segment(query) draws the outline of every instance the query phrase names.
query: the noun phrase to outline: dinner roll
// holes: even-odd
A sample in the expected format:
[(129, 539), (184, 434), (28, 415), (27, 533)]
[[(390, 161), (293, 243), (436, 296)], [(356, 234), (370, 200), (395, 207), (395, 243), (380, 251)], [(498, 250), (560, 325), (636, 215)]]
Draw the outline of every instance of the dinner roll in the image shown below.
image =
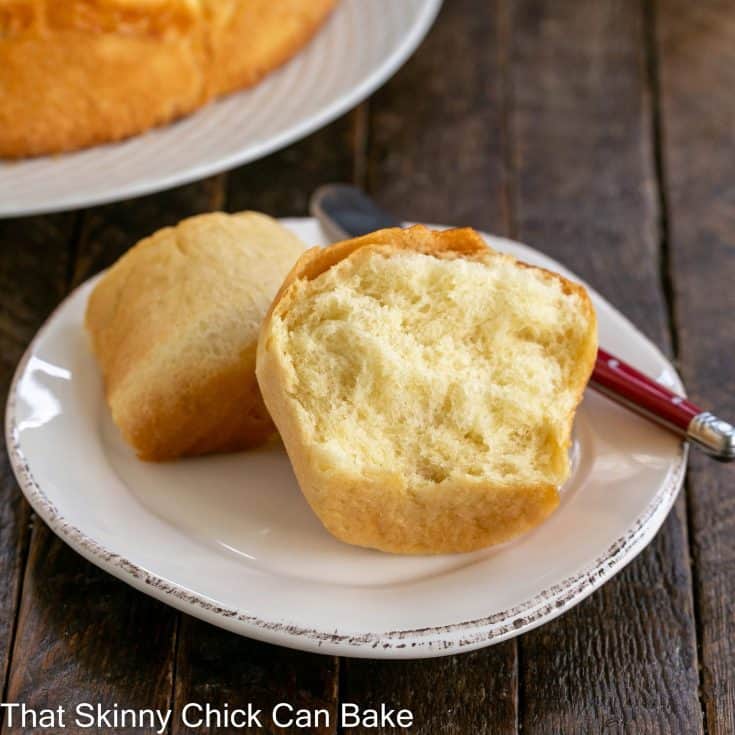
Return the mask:
[(491, 250), (473, 229), (434, 231), (420, 225), (406, 230), (389, 229), (304, 254), (287, 278), (263, 324), (258, 345), (256, 374), (267, 407), (279, 430), (304, 495), (326, 528), (344, 542), (391, 552), (421, 554), (470, 551), (510, 539), (542, 522), (559, 504), (559, 488), (570, 472), (568, 451), (574, 414), (593, 367), (597, 346), (595, 313), (584, 287)]
[(0, 0), (0, 157), (18, 157), (61, 152), (127, 137), (185, 115), (219, 96), (252, 85), (297, 53), (325, 21), (337, 0)]
[(216, 213), (194, 217), (155, 233), (132, 248), (101, 278), (90, 297), (86, 313), (86, 327), (103, 375), (106, 393), (112, 416), (121, 433), (143, 460), (163, 460), (188, 455), (235, 450), (265, 442), (275, 431), (263, 404), (254, 375), (257, 334), (263, 318), (282, 280), (304, 249), (301, 241), (271, 218), (255, 212), (232, 215)]

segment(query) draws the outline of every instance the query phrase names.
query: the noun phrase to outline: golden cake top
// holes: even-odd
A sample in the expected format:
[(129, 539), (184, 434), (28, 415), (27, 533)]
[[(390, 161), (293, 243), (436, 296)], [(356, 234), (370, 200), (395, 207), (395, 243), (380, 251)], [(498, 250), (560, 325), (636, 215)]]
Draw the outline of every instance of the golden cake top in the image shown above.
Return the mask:
[(25, 33), (42, 33), (46, 30), (74, 30), (82, 32), (103, 33), (109, 32), (136, 35), (156, 35), (173, 30), (182, 30), (187, 28), (200, 17), (207, 0), (0, 0), (0, 37), (16, 36)]

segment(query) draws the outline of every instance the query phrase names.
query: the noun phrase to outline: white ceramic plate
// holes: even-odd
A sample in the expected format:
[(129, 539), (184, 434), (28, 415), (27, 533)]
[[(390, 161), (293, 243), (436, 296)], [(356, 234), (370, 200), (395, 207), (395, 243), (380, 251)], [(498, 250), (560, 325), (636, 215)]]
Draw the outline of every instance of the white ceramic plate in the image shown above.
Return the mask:
[[(281, 447), (163, 464), (140, 463), (119, 437), (106, 408), (99, 375), (81, 327), (92, 280), (79, 288), (59, 307), (34, 339), (16, 373), (7, 408), (7, 442), (16, 477), (33, 508), (59, 536), (89, 560), (135, 587), (186, 612), (243, 635), (304, 650), (365, 657), (430, 657), (478, 648), (509, 638), (556, 617), (591, 593), (639, 553), (660, 527), (680, 488), (686, 457), (682, 443), (667, 433), (588, 391), (575, 424), (574, 471), (557, 512), (540, 528), (508, 545), (476, 553), (436, 557), (401, 557), (353, 547), (337, 542), (323, 529), (301, 495)], [(598, 313), (601, 343), (645, 372), (677, 390), (683, 389), (675, 372), (658, 350), (600, 296), (592, 293)], [(524, 245), (488, 237), (488, 242), (525, 260), (564, 272), (560, 265)], [(283, 221), (309, 244), (323, 243), (322, 235), (313, 219)]]
[(88, 206), (145, 194), (196, 180), (261, 157), (311, 133), (359, 103), (387, 79), (403, 64), (429, 30), (442, 0), (343, 0), (313, 42), (291, 61), (252, 89), (227, 97), (178, 122), (117, 144), (105, 145), (69, 154), (0, 164), (0, 216), (13, 216)]

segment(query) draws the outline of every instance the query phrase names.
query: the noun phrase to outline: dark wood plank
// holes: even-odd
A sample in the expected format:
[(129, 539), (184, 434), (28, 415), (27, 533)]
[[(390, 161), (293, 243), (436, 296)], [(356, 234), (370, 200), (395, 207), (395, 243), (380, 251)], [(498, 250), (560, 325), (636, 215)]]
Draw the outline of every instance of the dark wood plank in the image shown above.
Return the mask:
[(275, 216), (308, 216), (308, 199), (315, 188), (323, 184), (335, 181), (353, 182), (359, 177), (362, 164), (365, 129), (363, 125), (367, 103), (317, 133), (273, 155), (230, 172), (228, 179), (227, 207), (230, 212), (253, 209)]
[[(7, 697), (7, 701), (22, 702), (34, 709), (65, 707), (67, 711), (64, 732), (76, 733), (89, 732), (74, 723), (74, 708), (80, 703), (99, 704), (106, 709), (118, 704), (122, 707), (166, 709), (170, 705), (175, 615), (163, 605), (129, 588), (85, 561), (57, 538), (40, 520), (36, 519), (26, 573)], [(31, 720), (10, 728), (6, 719), (4, 732), (40, 732)], [(131, 728), (131, 732), (154, 733), (156, 728)]]
[(409, 729), (388, 727), (382, 728), (345, 728), (344, 733), (409, 733), (413, 735), (492, 735), (516, 732), (517, 690), (516, 647), (513, 641), (487, 649), (438, 659), (411, 661), (376, 661), (345, 659), (341, 661), (343, 672), (340, 684), (340, 702), (354, 703), (363, 708), (380, 708), (381, 704), (396, 710), (406, 708), (412, 712), (414, 725)]
[[(192, 709), (188, 728), (182, 716), (178, 718), (171, 731), (175, 735), (199, 735), (203, 733), (291, 733), (307, 731), (316, 735), (330, 735), (337, 732), (337, 697), (339, 660), (333, 657), (309, 654), (261, 643), (227, 633), (185, 615), (182, 620), (177, 660), (175, 700), (177, 712), (181, 715), (187, 703), (209, 703), (221, 710), (226, 707), (246, 709), (250, 702), (255, 710), (263, 710), (259, 716), (260, 728), (254, 720), (251, 727), (216, 726), (216, 719), (201, 725), (202, 711)], [(283, 702), (294, 708), (293, 712), (279, 710), (278, 721), (286, 723), (289, 717), (295, 717), (297, 709), (327, 710), (328, 722), (320, 718), (312, 728), (276, 727), (271, 716), (274, 706)]]
[[(168, 708), (172, 698), (175, 643), (176, 612), (135, 591), (85, 561), (51, 533), (42, 522), (36, 521), (32, 535), (6, 698), (37, 708), (73, 707), (77, 702), (90, 702), (110, 708), (114, 703), (133, 708)], [(79, 228), (68, 226), (58, 234), (56, 246), (67, 245), (73, 231), (81, 234), (71, 245), (75, 260), (64, 267), (62, 286), (49, 290), (49, 297), (57, 302), (71, 282), (78, 283), (105, 267), (141, 237), (180, 218), (206, 210), (221, 202), (224, 180), (210, 180), (157, 195), (93, 209), (83, 214)], [(38, 262), (38, 276), (51, 274), (46, 263)], [(85, 732), (68, 720), (66, 732)], [(23, 288), (32, 288), (36, 283), (29, 273)]]
[[(517, 170), (515, 207), (520, 238), (563, 261), (603, 293), (664, 349), (669, 349), (666, 306), (659, 276), (659, 239), (651, 112), (646, 66), (644, 20), (640, 4), (631, 0), (520, 0), (513, 5), (511, 64), (513, 104), (511, 131)], [(702, 728), (697, 692), (697, 661), (684, 507), (681, 501), (651, 546), (621, 574), (568, 614), (520, 639), (521, 728), (524, 733), (698, 733)]]
[(453, 224), (471, 224), (502, 235), (509, 234), (510, 220), (507, 172), (505, 55), (507, 50), (507, 19), (503, 0), (455, 0), (444, 5), (434, 27), (413, 58), (370, 102), (369, 148), (367, 185), (375, 199), (407, 220)]
[[(70, 264), (69, 247), (70, 232), (74, 229), (75, 216), (71, 215), (0, 221), (0, 394), (5, 400), (14, 370), (32, 336), (64, 293)], [(6, 452), (0, 453), (0, 580), (0, 673), (4, 693), (7, 689), (6, 682), (28, 544), (31, 516), (30, 510), (17, 487)]]
[[(371, 101), (367, 182), (369, 190), (384, 206), (406, 219), (453, 224), (467, 224), (504, 235), (511, 234), (506, 173), (504, 59), (507, 37), (502, 3), (483, 0), (452, 0), (444, 4), (439, 19), (415, 57)], [(370, 707), (385, 705), (413, 710), (416, 724), (409, 731), (417, 735), (516, 734), (517, 701), (516, 644), (511, 642), (470, 654), (418, 662), (342, 661), (340, 700)], [(347, 728), (345, 732), (396, 732), (391, 728), (369, 730)]]
[[(180, 630), (176, 672), (176, 709), (180, 712), (187, 702), (208, 701), (215, 706), (252, 704), (264, 710), (263, 725), (274, 733), (285, 731), (271, 726), (269, 713), (273, 705), (283, 701), (296, 707), (321, 708), (330, 712), (329, 725), (308, 730), (319, 734), (336, 732), (336, 721), (338, 661), (331, 657), (298, 653), (242, 638), (185, 617)], [(254, 209), (276, 216), (306, 216), (309, 195), (318, 185), (332, 181), (349, 181), (354, 178), (361, 148), (359, 138), (362, 110), (340, 119), (325, 129), (279, 153), (229, 173), (226, 206), (231, 211)], [(214, 728), (187, 728), (179, 719), (173, 730), (174, 735), (192, 732), (215, 732)], [(218, 733), (259, 731), (221, 727)]]
[[(735, 422), (735, 376), (730, 359), (735, 349), (735, 290), (735, 148), (735, 13), (729, 0), (689, 3), (682, 0), (657, 0), (655, 7), (660, 84), (663, 155), (669, 218), (669, 252), (681, 372), (692, 397), (706, 407), (715, 409), (725, 418)], [(734, 467), (720, 465), (694, 452), (690, 461), (689, 488), (691, 536), (700, 634), (702, 674), (701, 688), (707, 732), (715, 735), (735, 732), (735, 623), (731, 602), (735, 594), (735, 538)]]

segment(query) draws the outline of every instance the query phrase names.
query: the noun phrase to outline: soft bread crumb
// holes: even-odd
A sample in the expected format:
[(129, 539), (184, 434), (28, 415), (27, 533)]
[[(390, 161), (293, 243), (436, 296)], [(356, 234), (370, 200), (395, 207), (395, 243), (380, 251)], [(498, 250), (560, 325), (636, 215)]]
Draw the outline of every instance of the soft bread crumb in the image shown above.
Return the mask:
[[(328, 529), (346, 541), (394, 551), (425, 552), (468, 550), (506, 539), (543, 519), (558, 502), (557, 488), (569, 473), (568, 449), (573, 414), (591, 370), (596, 347), (594, 314), (584, 289), (546, 271), (526, 266), (483, 247), (469, 254), (443, 250), (396, 248), (389, 240), (406, 237), (398, 231), (376, 237), (312, 278), (298, 278), (298, 265), (261, 332), (258, 374), (267, 404), (283, 436), (305, 494)], [(442, 237), (423, 228), (425, 238)]]
[(486, 263), (461, 259), (445, 260), (415, 252), (391, 254), (367, 248), (313, 280), (295, 284), (293, 307), (273, 324), (274, 338), (283, 350), (293, 393), (298, 395), (302, 417), (326, 461), (359, 474), (391, 468), (403, 474), (411, 484), (483, 476), (495, 482), (564, 481), (567, 472), (566, 447), (557, 441), (576, 402), (574, 372), (586, 344), (587, 324), (578, 293), (565, 293), (561, 282), (535, 270), (519, 268), (511, 258), (494, 256)]

